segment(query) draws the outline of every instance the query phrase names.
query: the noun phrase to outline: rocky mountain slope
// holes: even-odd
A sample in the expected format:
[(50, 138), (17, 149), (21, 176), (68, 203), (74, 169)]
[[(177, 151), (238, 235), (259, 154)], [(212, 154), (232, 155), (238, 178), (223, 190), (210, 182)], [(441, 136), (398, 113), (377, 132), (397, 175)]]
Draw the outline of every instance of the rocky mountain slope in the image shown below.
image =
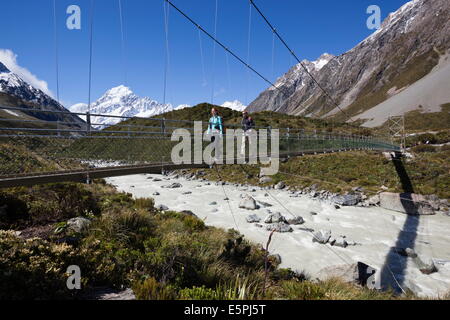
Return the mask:
[(46, 110), (62, 112), (67, 112), (67, 110), (58, 102), (42, 91), (33, 87), (22, 79), (16, 74), (10, 71), (4, 64), (0, 62), (0, 106), (22, 108), (28, 109), (27, 111), (9, 110), (2, 109), (2, 113), (9, 117), (22, 118), (29, 118), (30, 117), (50, 121), (61, 121), (74, 123), (70, 126), (81, 126), (85, 123), (81, 119), (74, 115), (68, 114), (54, 114), (38, 112), (34, 110)]
[[(450, 2), (446, 0), (412, 0), (387, 17), (380, 29), (349, 51), (337, 57), (326, 54), (314, 62), (304, 61), (308, 69), (339, 105), (355, 121), (360, 115), (405, 90), (438, 68), (450, 45)], [(247, 109), (252, 112), (266, 110), (313, 117), (334, 117), (340, 120), (349, 120), (324, 94), (298, 64), (278, 80), (276, 84), (281, 90), (270, 88), (263, 92)], [(428, 104), (425, 108), (435, 111), (443, 104), (450, 102), (450, 82), (419, 87), (429, 96), (439, 96), (433, 102), (421, 101)], [(387, 116), (401, 105), (404, 112), (418, 108), (420, 103), (408, 98), (405, 102), (408, 106), (402, 106), (403, 100), (380, 111), (381, 115), (371, 113), (364, 116), (365, 122), (379, 116)], [(450, 78), (450, 71), (447, 67), (439, 77)], [(367, 125), (379, 124), (378, 120)], [(435, 95), (435, 90), (440, 93)]]

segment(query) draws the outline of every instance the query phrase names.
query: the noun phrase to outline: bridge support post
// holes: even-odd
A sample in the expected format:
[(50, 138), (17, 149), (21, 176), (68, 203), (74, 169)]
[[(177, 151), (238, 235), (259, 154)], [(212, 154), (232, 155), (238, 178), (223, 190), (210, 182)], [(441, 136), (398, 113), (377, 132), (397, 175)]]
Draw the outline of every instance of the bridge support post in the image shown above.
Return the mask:
[(90, 112), (87, 112), (86, 115), (86, 134), (89, 136), (91, 132), (91, 121)]

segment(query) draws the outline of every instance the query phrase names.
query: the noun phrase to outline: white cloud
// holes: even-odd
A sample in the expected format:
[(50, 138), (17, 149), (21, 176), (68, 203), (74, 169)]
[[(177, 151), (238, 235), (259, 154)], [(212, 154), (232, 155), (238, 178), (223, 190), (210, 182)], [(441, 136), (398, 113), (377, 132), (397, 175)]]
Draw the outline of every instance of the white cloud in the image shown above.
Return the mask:
[(53, 93), (49, 90), (47, 82), (43, 80), (38, 79), (38, 77), (33, 74), (25, 68), (20, 66), (17, 61), (17, 55), (9, 49), (0, 49), (0, 61), (12, 72), (18, 75), (22, 79), (29, 84), (34, 87), (41, 90), (48, 95), (53, 97)]

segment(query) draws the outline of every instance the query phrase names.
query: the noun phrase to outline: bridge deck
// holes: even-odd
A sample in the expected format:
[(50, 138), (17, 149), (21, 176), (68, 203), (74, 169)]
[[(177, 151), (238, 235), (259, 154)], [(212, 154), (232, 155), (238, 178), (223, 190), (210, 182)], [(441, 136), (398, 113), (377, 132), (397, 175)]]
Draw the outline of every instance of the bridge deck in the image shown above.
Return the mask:
[[(53, 172), (48, 172), (0, 176), (0, 188), (7, 188), (23, 186), (29, 186), (42, 184), (66, 182), (77, 182), (84, 183), (92, 179), (97, 179), (110, 177), (149, 173), (150, 174), (159, 174), (165, 171), (170, 171), (184, 169), (206, 168), (210, 167), (206, 164), (184, 164), (178, 165), (171, 163), (162, 163), (158, 164), (148, 164), (94, 168), (83, 170), (65, 170)], [(345, 152), (347, 151), (362, 150), (360, 149), (342, 149), (338, 150), (312, 150), (300, 152), (281, 153), (279, 157), (283, 159), (290, 157), (300, 156), (310, 154)]]

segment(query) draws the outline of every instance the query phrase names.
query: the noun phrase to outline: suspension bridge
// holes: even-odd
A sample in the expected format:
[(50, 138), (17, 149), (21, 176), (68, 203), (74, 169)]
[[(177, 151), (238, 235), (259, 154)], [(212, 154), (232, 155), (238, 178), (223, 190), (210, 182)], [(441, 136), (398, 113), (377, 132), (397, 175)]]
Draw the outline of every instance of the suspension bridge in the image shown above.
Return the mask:
[[(194, 121), (164, 119), (159, 117), (149, 118), (125, 117), (91, 113), (92, 55), (94, 25), (93, 0), (91, 1), (88, 112), (82, 113), (48, 110), (44, 108), (28, 108), (0, 106), (0, 110), (5, 110), (9, 113), (21, 113), (24, 117), (14, 118), (8, 117), (0, 118), (0, 140), (16, 146), (23, 146), (30, 149), (37, 163), (20, 169), (6, 163), (0, 173), (0, 187), (11, 187), (69, 181), (84, 182), (93, 179), (141, 173), (157, 173), (178, 169), (207, 167), (207, 163), (195, 164), (174, 164), (171, 160), (171, 151), (177, 143), (170, 138), (175, 130), (182, 128), (194, 133)], [(280, 138), (280, 157), (284, 158), (308, 154), (340, 152), (355, 150), (371, 150), (381, 152), (399, 152), (400, 148), (384, 137), (348, 135), (335, 132), (307, 131), (301, 128), (285, 128), (258, 127), (254, 129), (279, 130)], [(242, 58), (217, 38), (218, 0), (216, 0), (214, 32), (209, 32), (169, 0), (163, 0), (164, 28), (165, 35), (164, 44), (166, 52), (164, 79), (164, 103), (166, 102), (169, 55), (168, 31), (169, 27), (169, 9), (173, 10), (199, 30), (199, 39), (201, 48), (201, 33), (214, 42), (214, 56), (217, 45), (242, 65), (276, 90), (284, 91), (251, 65), (249, 55), (246, 60)], [(273, 35), (273, 40), (278, 39), (322, 91), (330, 102), (351, 120), (327, 90), (318, 82), (275, 28), (254, 1), (249, 0), (249, 32), (251, 27), (251, 14), (253, 9), (260, 15)], [(55, 0), (53, 10), (54, 15), (55, 57), (58, 102), (60, 95), (58, 45), (56, 27), (57, 17)], [(125, 42), (122, 0), (119, 1), (122, 50), (125, 58)], [(92, 120), (100, 117), (113, 120), (118, 124), (108, 127)], [(83, 121), (71, 121), (68, 115), (80, 117)], [(202, 121), (202, 129), (206, 130), (209, 124)], [(127, 73), (124, 60), (125, 82)], [(239, 128), (228, 124), (227, 128)], [(250, 52), (250, 38), (247, 45)], [(212, 93), (211, 102), (215, 99)]]

